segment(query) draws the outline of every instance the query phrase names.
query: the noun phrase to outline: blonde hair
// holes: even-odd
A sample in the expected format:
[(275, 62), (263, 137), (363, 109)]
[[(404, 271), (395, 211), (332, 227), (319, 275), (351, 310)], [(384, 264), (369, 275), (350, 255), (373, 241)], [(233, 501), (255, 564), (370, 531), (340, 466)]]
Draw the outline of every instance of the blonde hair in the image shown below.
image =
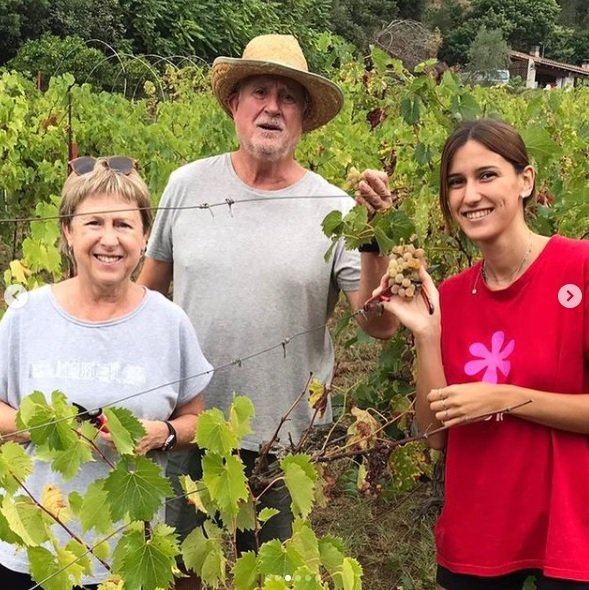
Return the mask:
[(61, 237), (61, 251), (73, 262), (65, 239), (64, 228), (69, 228), (73, 217), (80, 204), (87, 198), (98, 194), (116, 195), (132, 205), (136, 205), (141, 216), (143, 232), (147, 234), (151, 227), (153, 218), (151, 207), (150, 192), (145, 182), (134, 168), (129, 174), (124, 174), (111, 169), (108, 163), (108, 158), (98, 158), (92, 171), (79, 175), (73, 172), (68, 176), (62, 190), (62, 198), (59, 210)]

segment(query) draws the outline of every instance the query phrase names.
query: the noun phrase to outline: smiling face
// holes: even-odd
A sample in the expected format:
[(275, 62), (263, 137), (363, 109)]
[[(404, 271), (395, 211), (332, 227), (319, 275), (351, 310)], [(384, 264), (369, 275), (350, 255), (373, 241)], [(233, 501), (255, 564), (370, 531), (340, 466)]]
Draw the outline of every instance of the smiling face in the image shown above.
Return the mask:
[(470, 239), (480, 242), (492, 240), (525, 222), (522, 197), (527, 197), (532, 191), (534, 184), (534, 170), (530, 165), (518, 172), (513, 164), (498, 154), (477, 141), (470, 139), (461, 147), (456, 150), (448, 168), (446, 191), (448, 208), (453, 218)]
[(108, 194), (96, 194), (85, 198), (75, 210), (75, 216), (63, 228), (64, 236), (70, 249), (72, 250), (78, 277), (92, 287), (107, 289), (120, 287), (130, 278), (139, 261), (147, 240), (147, 235), (144, 229), (141, 215), (138, 210), (129, 210), (138, 205), (129, 202), (118, 195)]
[(253, 76), (244, 81), (237, 92), (230, 98), (228, 103), (235, 123), (236, 132), (241, 148), (259, 160), (278, 161), (282, 159), (292, 159), (302, 132), (303, 117), (305, 109), (305, 90), (301, 85), (290, 79), (278, 76)]

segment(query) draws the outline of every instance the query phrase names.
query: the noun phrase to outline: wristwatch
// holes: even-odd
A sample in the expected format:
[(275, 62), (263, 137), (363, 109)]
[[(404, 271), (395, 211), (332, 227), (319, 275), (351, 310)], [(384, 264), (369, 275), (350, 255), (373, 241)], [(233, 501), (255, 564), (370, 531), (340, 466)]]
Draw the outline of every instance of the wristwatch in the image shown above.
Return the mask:
[(160, 450), (165, 452), (173, 450), (176, 445), (177, 441), (177, 434), (174, 428), (170, 422), (166, 420), (162, 421), (165, 423), (168, 429), (168, 435), (160, 449)]

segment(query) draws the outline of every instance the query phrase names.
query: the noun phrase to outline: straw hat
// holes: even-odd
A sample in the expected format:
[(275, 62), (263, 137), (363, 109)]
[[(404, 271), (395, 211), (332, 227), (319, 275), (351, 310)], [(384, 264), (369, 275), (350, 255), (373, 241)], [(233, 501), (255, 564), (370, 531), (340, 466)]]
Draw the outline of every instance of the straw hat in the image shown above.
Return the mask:
[(231, 115), (227, 101), (240, 81), (248, 77), (258, 75), (278, 75), (297, 81), (306, 89), (310, 97), (310, 103), (305, 113), (303, 123), (303, 131), (308, 132), (325, 124), (338, 114), (343, 104), (343, 95), (339, 87), (325, 77), (309, 72), (307, 63), (298, 41), (291, 35), (270, 34), (258, 36), (251, 40), (246, 47), (241, 58), (219, 57), (214, 61), (212, 71), (212, 89), (217, 99), (226, 112)]

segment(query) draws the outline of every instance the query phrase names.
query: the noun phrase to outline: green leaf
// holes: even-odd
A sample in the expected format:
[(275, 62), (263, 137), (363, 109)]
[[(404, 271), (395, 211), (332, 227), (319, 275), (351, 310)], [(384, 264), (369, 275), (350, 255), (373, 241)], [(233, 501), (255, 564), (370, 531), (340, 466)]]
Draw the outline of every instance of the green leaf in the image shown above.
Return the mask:
[(279, 540), (275, 539), (262, 544), (259, 551), (258, 562), (259, 572), (265, 575), (273, 575), (282, 578), (287, 575), (291, 575), (295, 568), (285, 548)]
[(343, 563), (345, 550), (342, 541), (335, 537), (327, 536), (322, 538), (318, 542), (318, 546), (322, 565), (326, 568), (330, 575), (334, 576), (334, 573), (341, 570)]
[(49, 406), (43, 393), (36, 391), (23, 399), (19, 407), (16, 418), (16, 422), (18, 430), (29, 430), (31, 441), (36, 445), (54, 450), (67, 450), (80, 443), (74, 431), (74, 418), (77, 414), (77, 410), (69, 404), (65, 395), (58, 391), (52, 392), (52, 400)]
[(535, 126), (530, 126), (521, 130), (521, 135), (527, 147), (529, 152), (536, 160), (540, 165), (552, 157), (559, 157), (562, 151), (560, 147), (554, 140), (546, 128)]
[(209, 524), (207, 528), (210, 537), (206, 537), (201, 528), (194, 529), (186, 538), (182, 544), (182, 554), (185, 565), (197, 573), (198, 575), (205, 583), (217, 588), (220, 582), (224, 582), (226, 574), (225, 569), (227, 563), (220, 544), (220, 539), (221, 531), (217, 528)]
[(229, 420), (234, 433), (240, 438), (244, 437), (252, 432), (251, 425), (251, 420), (255, 414), (255, 409), (251, 399), (245, 396), (236, 396), (232, 402), (229, 414), (230, 416)]
[(404, 120), (407, 124), (412, 126), (417, 124), (420, 120), (421, 116), (421, 111), (422, 101), (417, 97), (406, 97), (401, 101), (400, 110), (401, 114)]
[(20, 484), (16, 481), (15, 477), (23, 483), (33, 470), (32, 458), (27, 454), (23, 446), (13, 441), (8, 441), (0, 446), (0, 486), (10, 493), (14, 493), (20, 488)]
[(83, 533), (95, 528), (97, 533), (108, 534), (112, 529), (112, 522), (111, 511), (109, 507), (108, 494), (105, 488), (105, 480), (97, 480), (89, 485), (82, 499), (79, 518)]
[(46, 549), (42, 547), (30, 547), (27, 552), (30, 565), (30, 574), (34, 581), (38, 583), (48, 578), (43, 584), (44, 590), (64, 590), (72, 586), (66, 571), (60, 571), (63, 567), (56, 556)]
[(292, 586), (293, 590), (322, 590), (328, 588), (327, 586), (321, 583), (321, 579), (318, 573), (309, 568), (307, 565), (303, 565), (295, 570), (293, 577), (293, 584)]
[(257, 561), (255, 553), (251, 551), (247, 551), (241, 555), (235, 563), (232, 571), (234, 579), (233, 581), (235, 590), (256, 590), (258, 580), (257, 565)]
[(195, 441), (201, 449), (207, 449), (220, 455), (227, 455), (234, 449), (238, 449), (239, 443), (237, 435), (226, 422), (223, 413), (217, 408), (212, 408), (202, 413), (199, 417)]
[(2, 501), (0, 511), (8, 523), (12, 531), (20, 537), (27, 546), (38, 546), (50, 539), (50, 534), (42, 511), (30, 498), (23, 496), (9, 497), (5, 496)]
[(287, 551), (293, 562), (308, 567), (313, 573), (318, 573), (320, 564), (320, 555), (317, 537), (307, 522), (300, 519), (295, 519), (293, 526), (293, 533), (290, 539), (286, 541)]
[[(91, 449), (80, 441), (80, 444), (73, 445), (70, 449), (62, 451), (51, 451), (49, 455), (52, 459), (52, 469), (57, 472), (61, 473), (63, 477), (66, 481), (74, 477), (79, 471), (82, 464), (93, 460)], [(89, 424), (87, 426), (91, 428)]]
[(113, 442), (116, 448), (121, 455), (132, 455), (138, 442), (147, 433), (139, 420), (133, 415), (131, 411), (125, 408), (115, 407), (104, 408), (104, 414), (107, 419), (108, 430), (112, 436)]
[(344, 590), (362, 590), (362, 585), (361, 581), (363, 572), (361, 566), (358, 561), (352, 558), (346, 557), (343, 561), (341, 572), (335, 575), (334, 578), (340, 578)]
[(311, 511), (314, 504), (316, 472), (310, 461), (309, 457), (305, 455), (291, 455), (284, 458), (280, 463), (285, 475), (285, 482), (291, 497), (291, 510), (295, 516), (307, 517)]
[(74, 583), (78, 586), (82, 584), (82, 576), (91, 574), (92, 568), (88, 553), (86, 547), (74, 539), (67, 543), (66, 548), (58, 548), (56, 552), (57, 561), (61, 567), (65, 569)]
[(173, 529), (161, 523), (156, 525), (147, 537), (142, 527), (134, 527), (123, 535), (113, 553), (113, 572), (119, 574), (125, 581), (125, 590), (157, 590), (169, 587), (173, 580), (173, 570), (178, 552), (178, 547)]
[(271, 518), (276, 515), (280, 513), (280, 511), (279, 510), (275, 508), (265, 507), (260, 512), (258, 516), (259, 521), (263, 523), (265, 523)]
[(238, 513), (235, 519), (235, 525), (237, 529), (241, 531), (248, 530), (254, 530), (256, 527), (256, 511), (253, 498), (249, 493), (247, 501), (240, 501), (238, 505)]
[(122, 520), (127, 514), (131, 520), (150, 520), (161, 506), (165, 497), (174, 494), (167, 479), (162, 475), (160, 467), (146, 457), (131, 457), (123, 456), (115, 468), (104, 481), (104, 488), (107, 493), (113, 520)]
[(343, 218), (342, 212), (338, 210), (334, 210), (329, 213), (323, 220), (321, 225), (324, 233), (327, 237), (331, 237), (333, 235), (339, 236), (341, 232), (341, 228), (344, 226), (342, 222)]
[(212, 501), (216, 503), (222, 511), (232, 517), (236, 517), (239, 511), (239, 501), (248, 499), (247, 481), (245, 476), (243, 463), (237, 456), (231, 455), (225, 458), (215, 454), (207, 453), (202, 459), (203, 473), (202, 480), (207, 487)]
[(414, 156), (417, 162), (421, 165), (425, 165), (431, 162), (432, 156), (430, 148), (426, 145), (420, 142), (416, 147)]
[[(3, 514), (0, 511), (0, 539), (8, 543), (22, 545), (23, 541), (12, 529)], [(2, 505), (4, 497), (0, 495), (0, 506)]]
[(284, 579), (277, 576), (275, 577), (269, 578), (265, 580), (262, 590), (289, 590), (289, 587)]

